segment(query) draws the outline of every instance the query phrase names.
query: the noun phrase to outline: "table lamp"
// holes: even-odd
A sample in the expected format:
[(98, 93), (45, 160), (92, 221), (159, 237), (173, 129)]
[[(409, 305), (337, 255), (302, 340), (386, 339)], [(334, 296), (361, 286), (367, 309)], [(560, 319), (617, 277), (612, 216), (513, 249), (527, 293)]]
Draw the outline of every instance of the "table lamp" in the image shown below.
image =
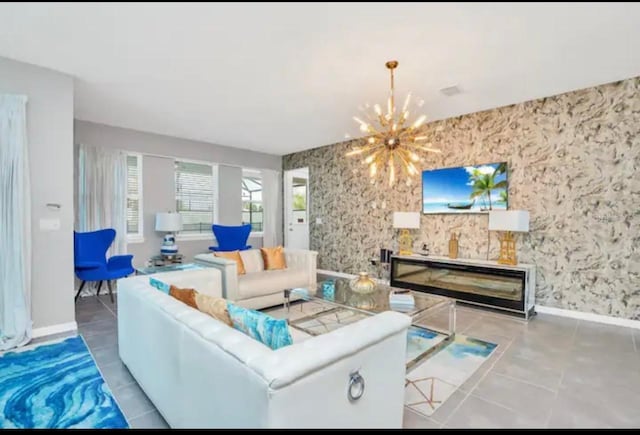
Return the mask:
[(162, 246), (161, 247), (161, 255), (168, 257), (175, 256), (178, 252), (178, 247), (175, 243), (175, 236), (173, 233), (182, 229), (182, 221), (180, 213), (165, 212), (161, 212), (156, 214), (155, 230), (168, 233), (164, 237)]
[(420, 212), (394, 212), (393, 217), (393, 227), (401, 230), (399, 238), (399, 255), (412, 255), (413, 253), (412, 249), (413, 245), (413, 241), (409, 232), (409, 229), (420, 229)]
[(488, 231), (500, 231), (499, 237), (500, 243), (500, 254), (498, 260), (498, 264), (516, 265), (517, 263), (514, 232), (529, 232), (529, 212), (520, 210), (502, 211), (489, 211), (489, 222)]

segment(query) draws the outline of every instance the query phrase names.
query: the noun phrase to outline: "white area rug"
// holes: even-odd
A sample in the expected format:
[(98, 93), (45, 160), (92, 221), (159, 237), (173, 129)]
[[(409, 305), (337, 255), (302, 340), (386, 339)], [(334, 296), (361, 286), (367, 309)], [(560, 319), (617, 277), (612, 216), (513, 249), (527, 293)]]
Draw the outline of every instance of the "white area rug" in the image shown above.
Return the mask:
[[(415, 411), (429, 417), (490, 357), (497, 347), (495, 344), (457, 334), (453, 341), (433, 355), (409, 369), (405, 384), (405, 405)], [(264, 310), (276, 318), (287, 318), (297, 324), (298, 328), (314, 335), (326, 333), (361, 319), (364, 315), (350, 311), (334, 313), (329, 311), (326, 315), (317, 315), (328, 308), (325, 304), (313, 302), (293, 304), (289, 312), (282, 307)], [(444, 340), (444, 335), (420, 328), (410, 327), (407, 337), (407, 364), (424, 352)]]

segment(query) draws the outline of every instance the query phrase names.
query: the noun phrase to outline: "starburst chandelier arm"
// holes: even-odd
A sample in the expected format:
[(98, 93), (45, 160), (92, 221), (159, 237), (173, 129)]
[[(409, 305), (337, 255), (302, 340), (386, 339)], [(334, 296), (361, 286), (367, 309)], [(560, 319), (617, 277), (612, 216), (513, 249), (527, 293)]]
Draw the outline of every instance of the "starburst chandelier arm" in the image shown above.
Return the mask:
[(416, 142), (426, 140), (428, 139), (428, 137), (424, 135), (420, 136), (416, 136), (413, 138), (414, 142)]
[(372, 116), (372, 113), (368, 112), (365, 112), (365, 116), (369, 122), (367, 123), (373, 127), (376, 123), (380, 125), (383, 129), (387, 126), (387, 121), (382, 114), (379, 104), (374, 104), (374, 112), (375, 116)]
[(440, 153), (443, 152), (439, 149), (433, 148), (429, 146), (430, 144), (424, 145), (412, 143), (409, 143), (408, 146), (411, 147), (418, 149), (418, 150), (430, 152)]
[(406, 148), (401, 151), (403, 151), (405, 156), (409, 161), (413, 162), (417, 162), (421, 161), (421, 159), (413, 150)]
[(413, 142), (409, 141), (405, 142), (406, 146), (412, 148), (424, 151), (441, 153), (441, 150), (432, 147), (432, 143), (428, 143), (424, 144), (418, 142), (429, 139), (427, 136), (417, 136), (413, 138)]
[(368, 147), (364, 147), (360, 148), (357, 148), (350, 151), (345, 154), (348, 157), (360, 154), (368, 150)]
[(355, 148), (345, 154), (347, 156), (352, 156), (357, 155), (383, 147), (383, 144), (379, 143), (372, 143), (374, 144), (370, 144), (362, 145), (357, 148)]
[(411, 173), (403, 156), (400, 155), (400, 153), (398, 153), (397, 158), (397, 160), (399, 160), (401, 169), (403, 174), (410, 177), (411, 175)]
[(418, 173), (417, 169), (415, 167), (411, 161), (410, 162), (411, 158), (409, 154), (406, 150), (397, 150), (397, 154), (402, 163), (407, 171), (409, 175), (414, 175)]
[(354, 115), (353, 119), (360, 124), (360, 131), (364, 133), (368, 133), (370, 135), (381, 135), (381, 133), (370, 123), (364, 121), (358, 117)]
[(394, 157), (394, 153), (390, 153), (389, 156), (388, 162), (389, 170), (389, 186), (392, 186), (395, 180), (395, 176)]
[(411, 93), (410, 91), (407, 95), (407, 96), (403, 105), (402, 113), (408, 113), (408, 106), (411, 99)]
[(409, 116), (409, 112), (407, 111), (403, 111), (401, 116), (398, 122), (398, 128), (399, 130), (403, 130), (405, 129), (404, 125), (407, 120)]
[(426, 115), (421, 115), (412, 125), (407, 128), (411, 131), (416, 130), (426, 121), (427, 117)]
[(385, 149), (383, 148), (381, 148), (368, 155), (363, 161), (364, 164), (370, 164), (374, 162), (378, 157)]

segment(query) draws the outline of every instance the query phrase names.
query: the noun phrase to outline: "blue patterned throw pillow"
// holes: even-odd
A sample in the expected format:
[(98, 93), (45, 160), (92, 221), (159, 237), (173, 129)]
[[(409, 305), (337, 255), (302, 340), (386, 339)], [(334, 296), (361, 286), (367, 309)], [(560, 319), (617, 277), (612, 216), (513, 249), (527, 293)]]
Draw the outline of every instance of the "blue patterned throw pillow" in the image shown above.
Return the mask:
[(261, 342), (272, 349), (275, 350), (292, 344), (292, 338), (289, 331), (287, 321), (283, 319), (276, 319), (264, 313), (254, 310), (244, 308), (228, 302), (227, 309), (234, 328)]
[(170, 289), (170, 285), (150, 276), (149, 280), (149, 284), (154, 287), (163, 292), (167, 294), (169, 294)]

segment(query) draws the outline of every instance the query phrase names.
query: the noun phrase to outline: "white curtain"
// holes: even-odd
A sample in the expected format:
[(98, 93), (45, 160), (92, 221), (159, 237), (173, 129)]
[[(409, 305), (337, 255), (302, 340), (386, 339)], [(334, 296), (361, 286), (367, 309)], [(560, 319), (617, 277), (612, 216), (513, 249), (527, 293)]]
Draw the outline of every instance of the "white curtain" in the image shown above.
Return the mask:
[(268, 170), (262, 170), (263, 196), (264, 221), (263, 226), (263, 246), (268, 247), (272, 247), (278, 245), (277, 230), (278, 217), (282, 212), (282, 206), (279, 200), (282, 189), (282, 174), (280, 171)]
[(24, 345), (31, 340), (32, 330), (30, 307), (31, 265), (30, 196), (27, 145), (26, 106), (28, 97), (20, 95), (0, 95), (0, 250), (2, 257), (0, 264), (0, 351)]
[(76, 230), (80, 232), (93, 231), (112, 227), (116, 232), (116, 237), (109, 251), (109, 255), (126, 254), (126, 213), (127, 171), (126, 152), (119, 150), (79, 144), (78, 152), (77, 193), (78, 197), (76, 211)]

